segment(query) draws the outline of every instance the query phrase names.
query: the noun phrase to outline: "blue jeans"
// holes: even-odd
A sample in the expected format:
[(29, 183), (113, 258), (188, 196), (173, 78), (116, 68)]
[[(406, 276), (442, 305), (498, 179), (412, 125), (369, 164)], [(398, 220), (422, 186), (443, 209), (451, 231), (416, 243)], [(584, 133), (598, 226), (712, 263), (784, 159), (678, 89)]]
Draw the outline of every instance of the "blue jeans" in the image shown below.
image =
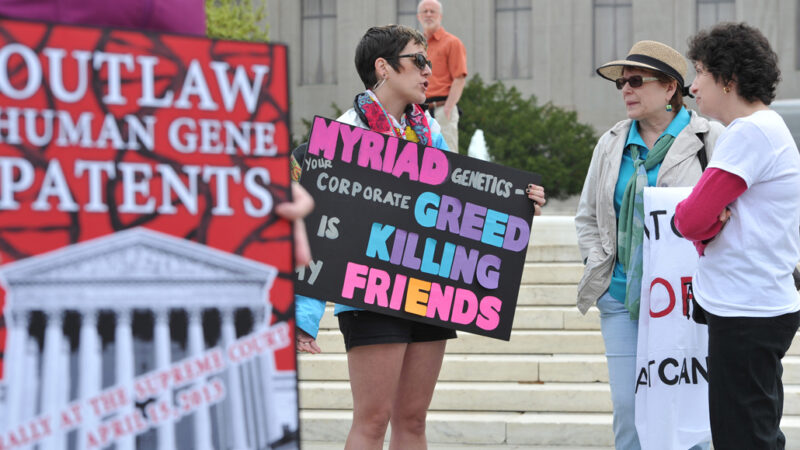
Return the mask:
[(618, 301), (607, 292), (597, 300), (597, 306), (600, 312), (601, 324), (601, 330), (605, 345), (610, 387), (613, 407), (613, 428), (615, 439), (615, 448), (619, 450), (640, 450), (640, 445), (635, 425), (635, 405), (636, 357), (638, 330), (638, 322), (630, 319), (629, 313), (622, 302)]
[[(629, 313), (622, 302), (618, 301), (607, 292), (597, 300), (597, 306), (600, 312), (601, 324), (601, 330), (605, 345), (608, 370), (613, 409), (613, 428), (615, 439), (615, 448), (619, 450), (637, 450), (641, 449), (635, 423), (636, 354), (637, 350), (638, 328), (638, 321), (631, 320)], [(690, 450), (709, 450), (710, 442), (693, 446)]]

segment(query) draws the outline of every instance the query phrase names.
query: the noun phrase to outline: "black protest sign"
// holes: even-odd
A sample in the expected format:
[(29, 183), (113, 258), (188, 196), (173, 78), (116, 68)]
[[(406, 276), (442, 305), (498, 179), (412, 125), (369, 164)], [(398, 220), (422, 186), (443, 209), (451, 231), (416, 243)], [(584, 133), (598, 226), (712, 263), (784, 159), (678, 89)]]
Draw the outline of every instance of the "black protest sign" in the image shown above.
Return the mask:
[(538, 175), (444, 151), (316, 116), (302, 167), (301, 183), (315, 198), (316, 208), (306, 219), (314, 260), (306, 269), (298, 269), (297, 293), (377, 312), (501, 339), (509, 339), (530, 234), (533, 205), (524, 192), (528, 183), (540, 183)]

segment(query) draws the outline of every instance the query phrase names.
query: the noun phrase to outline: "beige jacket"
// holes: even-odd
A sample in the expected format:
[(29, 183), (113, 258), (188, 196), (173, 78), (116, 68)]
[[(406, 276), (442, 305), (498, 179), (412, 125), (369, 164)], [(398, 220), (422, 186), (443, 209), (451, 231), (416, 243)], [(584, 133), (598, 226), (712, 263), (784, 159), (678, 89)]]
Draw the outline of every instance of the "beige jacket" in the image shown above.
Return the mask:
[[(618, 123), (602, 136), (595, 147), (581, 195), (575, 220), (579, 248), (585, 264), (584, 274), (578, 286), (577, 307), (584, 314), (609, 287), (616, 258), (617, 244), (617, 221), (614, 206), (614, 193), (618, 178), (623, 150), (632, 121), (628, 119)], [(657, 187), (693, 186), (700, 178), (703, 170), (697, 156), (704, 143), (709, 161), (713, 152), (715, 142), (725, 128), (719, 123), (706, 120), (690, 110), (691, 117), (690, 122), (676, 138), (664, 159), (657, 175)], [(703, 137), (702, 142), (698, 134)]]

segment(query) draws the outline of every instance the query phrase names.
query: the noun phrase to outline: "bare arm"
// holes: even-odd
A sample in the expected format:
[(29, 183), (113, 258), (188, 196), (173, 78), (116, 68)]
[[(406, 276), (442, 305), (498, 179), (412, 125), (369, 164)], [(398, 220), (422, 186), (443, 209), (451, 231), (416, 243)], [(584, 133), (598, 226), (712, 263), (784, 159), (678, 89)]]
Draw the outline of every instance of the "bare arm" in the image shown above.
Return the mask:
[(466, 77), (460, 77), (454, 79), (451, 85), (450, 90), (448, 94), (447, 99), (443, 108), (445, 115), (449, 120), (453, 109), (459, 101), (464, 89), (466, 82)]
[(310, 194), (297, 182), (293, 181), (291, 185), (293, 201), (279, 204), (275, 206), (275, 212), (280, 216), (287, 220), (293, 221), (295, 241), (295, 261), (298, 266), (304, 266), (308, 265), (311, 259), (311, 252), (303, 218), (314, 209), (314, 201)]

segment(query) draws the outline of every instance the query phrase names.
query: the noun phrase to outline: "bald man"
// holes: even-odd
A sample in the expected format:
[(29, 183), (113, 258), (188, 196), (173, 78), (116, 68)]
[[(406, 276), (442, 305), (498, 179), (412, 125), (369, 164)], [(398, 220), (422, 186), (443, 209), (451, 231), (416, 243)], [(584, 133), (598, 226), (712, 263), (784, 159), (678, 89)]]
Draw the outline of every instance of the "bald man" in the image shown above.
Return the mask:
[(451, 151), (458, 152), (458, 126), (459, 114), (457, 106), (464, 88), (467, 74), (466, 53), (464, 46), (458, 38), (448, 32), (441, 26), (442, 14), (442, 4), (437, 0), (424, 0), (419, 3), (417, 16), (428, 43), (428, 57), (432, 62), (432, 74), (429, 80), (426, 103), (431, 107), (431, 112), (442, 128), (442, 133)]

